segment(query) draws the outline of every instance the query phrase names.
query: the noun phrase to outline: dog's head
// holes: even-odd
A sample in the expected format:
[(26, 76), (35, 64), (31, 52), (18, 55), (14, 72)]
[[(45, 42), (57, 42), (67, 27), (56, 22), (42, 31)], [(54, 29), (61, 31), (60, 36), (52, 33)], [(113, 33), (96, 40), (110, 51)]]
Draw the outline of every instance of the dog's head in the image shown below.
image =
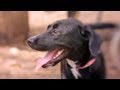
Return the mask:
[(87, 53), (89, 52), (90, 56), (96, 56), (100, 47), (100, 43), (101, 43), (99, 38), (97, 34), (88, 26), (83, 25), (82, 23), (74, 19), (63, 19), (65, 20), (60, 20), (55, 22), (55, 23), (48, 25), (47, 30), (46, 32), (40, 35), (38, 35), (28, 38), (28, 43), (30, 47), (36, 50), (43, 51), (48, 51), (47, 55), (41, 60), (38, 61), (39, 65), (39, 67), (46, 67), (50, 65), (54, 66), (55, 65), (62, 60), (66, 59), (64, 58), (74, 59), (75, 55), (79, 57), (81, 56), (79, 55), (83, 55), (83, 51), (84, 53), (88, 52)]

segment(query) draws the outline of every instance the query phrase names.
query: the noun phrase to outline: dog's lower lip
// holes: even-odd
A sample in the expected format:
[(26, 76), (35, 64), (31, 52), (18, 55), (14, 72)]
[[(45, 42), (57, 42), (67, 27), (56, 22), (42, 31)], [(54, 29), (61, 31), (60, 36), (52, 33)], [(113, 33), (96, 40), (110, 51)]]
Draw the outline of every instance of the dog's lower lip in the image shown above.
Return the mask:
[(54, 59), (49, 61), (49, 62), (42, 66), (44, 68), (46, 68), (50, 66), (54, 66), (60, 62), (61, 60), (65, 59), (69, 51), (68, 49), (62, 49), (59, 53), (57, 57), (56, 58), (52, 58)]
[(46, 68), (52, 66), (54, 66), (54, 63), (50, 62), (52, 63), (49, 62), (48, 63), (42, 66), (42, 68)]

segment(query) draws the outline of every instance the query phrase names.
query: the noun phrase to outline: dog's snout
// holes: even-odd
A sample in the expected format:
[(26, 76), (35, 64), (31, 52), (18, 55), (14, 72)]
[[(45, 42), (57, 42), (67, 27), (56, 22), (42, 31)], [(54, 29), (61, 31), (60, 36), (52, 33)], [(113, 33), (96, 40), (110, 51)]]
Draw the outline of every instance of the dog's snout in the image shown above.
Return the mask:
[(34, 38), (31, 37), (27, 39), (28, 44), (30, 45), (34, 43)]

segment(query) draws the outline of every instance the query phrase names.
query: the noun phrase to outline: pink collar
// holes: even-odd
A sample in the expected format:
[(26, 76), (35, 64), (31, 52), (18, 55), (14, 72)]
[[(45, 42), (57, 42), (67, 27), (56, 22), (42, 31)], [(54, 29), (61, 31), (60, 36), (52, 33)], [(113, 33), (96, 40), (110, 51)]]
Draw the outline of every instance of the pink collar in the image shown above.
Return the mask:
[(94, 58), (90, 60), (83, 66), (77, 66), (77, 69), (84, 69), (94, 64), (96, 60), (96, 58)]

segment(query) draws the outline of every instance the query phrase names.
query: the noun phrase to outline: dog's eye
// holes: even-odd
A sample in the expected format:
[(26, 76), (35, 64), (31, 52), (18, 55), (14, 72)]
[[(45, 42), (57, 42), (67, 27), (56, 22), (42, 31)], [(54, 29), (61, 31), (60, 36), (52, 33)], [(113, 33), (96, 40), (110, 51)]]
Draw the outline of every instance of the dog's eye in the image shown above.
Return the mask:
[(79, 31), (81, 35), (85, 38), (87, 37), (86, 31), (84, 30), (82, 26), (78, 25)]
[(86, 30), (81, 30), (80, 32), (83, 37), (87, 37), (87, 35), (85, 31)]
[(61, 32), (55, 30), (50, 33), (53, 35), (59, 35), (60, 33)]
[(52, 25), (48, 25), (47, 29), (49, 29), (51, 26)]
[(59, 25), (58, 24), (54, 24), (53, 27), (54, 29), (58, 27)]

